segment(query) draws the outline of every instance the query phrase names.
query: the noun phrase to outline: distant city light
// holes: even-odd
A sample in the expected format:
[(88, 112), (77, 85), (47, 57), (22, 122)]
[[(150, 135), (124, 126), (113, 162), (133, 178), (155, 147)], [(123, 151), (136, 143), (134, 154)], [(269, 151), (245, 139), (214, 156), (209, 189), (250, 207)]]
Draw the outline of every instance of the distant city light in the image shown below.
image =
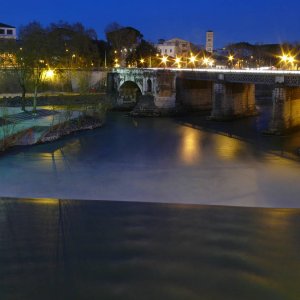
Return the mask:
[(228, 59), (231, 63), (234, 59), (234, 56), (233, 55), (229, 55)]

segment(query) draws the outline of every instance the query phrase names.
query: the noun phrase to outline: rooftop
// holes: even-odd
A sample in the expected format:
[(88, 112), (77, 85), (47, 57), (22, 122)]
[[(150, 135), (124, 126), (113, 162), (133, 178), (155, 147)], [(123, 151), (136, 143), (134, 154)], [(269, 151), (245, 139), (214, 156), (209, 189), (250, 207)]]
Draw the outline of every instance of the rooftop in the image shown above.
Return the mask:
[(16, 28), (16, 27), (2, 23), (0, 23), (0, 27), (5, 28)]

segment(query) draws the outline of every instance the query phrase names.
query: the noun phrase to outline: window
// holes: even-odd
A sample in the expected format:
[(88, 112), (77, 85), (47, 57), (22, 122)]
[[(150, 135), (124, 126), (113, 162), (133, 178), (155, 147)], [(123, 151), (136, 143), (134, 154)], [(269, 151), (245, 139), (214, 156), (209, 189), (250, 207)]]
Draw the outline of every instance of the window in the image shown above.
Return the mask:
[(170, 53), (172, 53), (172, 49), (170, 49)]
[(7, 35), (13, 35), (13, 30), (9, 29), (8, 31), (7, 29)]
[(167, 49), (165, 49), (165, 53), (167, 53)]
[(5, 30), (4, 29), (0, 29), (0, 34), (5, 34)]

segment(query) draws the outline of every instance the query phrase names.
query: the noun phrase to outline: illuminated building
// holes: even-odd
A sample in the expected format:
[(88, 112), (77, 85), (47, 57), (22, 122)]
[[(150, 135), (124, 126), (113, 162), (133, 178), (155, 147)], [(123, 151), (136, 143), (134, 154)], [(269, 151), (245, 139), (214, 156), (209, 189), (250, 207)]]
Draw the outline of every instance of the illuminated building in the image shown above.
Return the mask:
[(16, 27), (1, 23), (0, 24), (0, 38), (8, 39), (12, 39), (16, 40), (17, 37), (16, 32)]
[(179, 57), (189, 57), (191, 52), (191, 43), (185, 40), (179, 39), (180, 38), (175, 38), (167, 41), (161, 40), (160, 41), (156, 46), (156, 47), (161, 54), (162, 55), (169, 56), (174, 58), (178, 56)]

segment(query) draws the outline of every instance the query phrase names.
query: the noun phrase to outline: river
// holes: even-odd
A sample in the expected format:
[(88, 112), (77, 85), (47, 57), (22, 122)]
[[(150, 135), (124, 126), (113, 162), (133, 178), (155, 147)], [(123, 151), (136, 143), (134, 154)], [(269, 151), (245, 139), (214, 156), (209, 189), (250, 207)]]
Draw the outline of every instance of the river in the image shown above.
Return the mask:
[[(0, 299), (10, 300), (67, 299), (159, 299), (174, 300), (178, 299), (279, 300), (298, 300), (300, 292), (299, 282), (300, 272), (300, 210), (299, 159), (295, 154), (299, 144), (299, 132), (281, 137), (263, 136), (260, 132), (267, 127), (270, 112), (269, 107), (262, 107), (260, 116), (228, 123), (209, 122), (204, 115), (194, 115), (178, 118), (144, 119), (131, 119), (124, 113), (109, 113), (105, 127), (96, 130), (78, 133), (56, 142), (30, 147), (18, 147), (0, 155), (0, 175)], [(44, 199), (28, 199), (37, 196)]]
[(222, 123), (207, 121), (205, 116), (197, 115), (179, 118), (141, 119), (132, 119), (124, 113), (109, 113), (105, 127), (93, 131), (83, 132), (52, 143), (30, 147), (15, 148), (1, 155), (0, 160), (0, 188), (2, 196), (17, 197), (40, 197), (49, 198), (173, 203), (262, 207), (288, 207), (293, 208), (300, 207), (300, 187), (299, 182), (300, 166), (296, 151), (300, 144), (300, 132), (282, 137), (262, 136), (261, 131), (267, 126), (270, 112), (269, 107), (263, 107), (259, 117)]

